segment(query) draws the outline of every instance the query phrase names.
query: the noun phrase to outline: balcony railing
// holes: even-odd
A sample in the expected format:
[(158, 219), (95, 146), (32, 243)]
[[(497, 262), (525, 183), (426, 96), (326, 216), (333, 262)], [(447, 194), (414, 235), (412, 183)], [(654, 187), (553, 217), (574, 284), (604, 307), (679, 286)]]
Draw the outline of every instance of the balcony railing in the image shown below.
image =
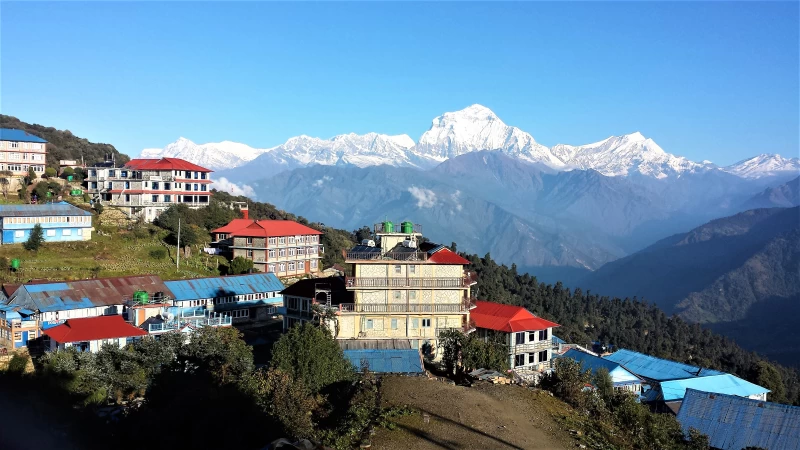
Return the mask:
[(343, 251), (346, 260), (359, 261), (427, 261), (428, 256), (426, 252), (387, 252), (383, 253), (379, 252), (361, 252)]
[(465, 334), (469, 334), (475, 330), (475, 327), (469, 324), (466, 324), (461, 327), (455, 328), (456, 327), (450, 328), (436, 328), (436, 337), (438, 337), (443, 333), (447, 331), (457, 331)]
[(151, 324), (148, 325), (148, 332), (153, 333), (172, 331), (177, 330), (183, 326), (187, 325), (191, 325), (195, 327), (208, 326), (228, 326), (232, 324), (232, 316), (221, 316), (198, 319), (182, 320), (178, 320), (170, 322)]
[(472, 282), (471, 278), (467, 277), (438, 278), (408, 277), (399, 277), (395, 278), (389, 277), (346, 277), (346, 286), (349, 288), (464, 288), (470, 286)]
[(527, 353), (546, 350), (552, 348), (552, 341), (548, 339), (548, 340), (530, 343), (515, 345), (512, 350), (516, 354), (523, 353)]
[(447, 303), (429, 304), (407, 303), (386, 303), (382, 304), (350, 303), (343, 303), (338, 305), (339, 312), (344, 313), (458, 313), (468, 311), (476, 306), (471, 300), (466, 300), (459, 303)]
[(33, 320), (11, 320), (10, 323), (12, 328), (33, 328), (37, 327), (37, 321)]

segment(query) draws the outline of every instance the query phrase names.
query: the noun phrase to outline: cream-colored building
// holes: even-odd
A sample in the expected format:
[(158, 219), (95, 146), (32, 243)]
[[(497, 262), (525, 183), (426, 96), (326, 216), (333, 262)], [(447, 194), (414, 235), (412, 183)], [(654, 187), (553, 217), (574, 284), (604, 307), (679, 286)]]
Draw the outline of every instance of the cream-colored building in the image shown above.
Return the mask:
[(46, 157), (46, 147), (47, 141), (36, 136), (28, 133), (23, 130), (0, 128), (0, 171), (9, 171), (16, 175), (22, 176), (27, 175), (30, 168), (40, 177), (45, 171)]
[(345, 279), (346, 290), (353, 292), (353, 303), (342, 303), (338, 305), (337, 339), (409, 339), (416, 348), (424, 348), (429, 343), (433, 352), (438, 353), (437, 338), (442, 331), (454, 329), (467, 333), (474, 329), (470, 321), (470, 309), (475, 307), (470, 298), (470, 287), (475, 284), (474, 275), (464, 269), (470, 262), (443, 246), (422, 241), (421, 226), (408, 222), (397, 224), (386, 222), (374, 226), (377, 242), (365, 241), (345, 253), (346, 261), (353, 268)]

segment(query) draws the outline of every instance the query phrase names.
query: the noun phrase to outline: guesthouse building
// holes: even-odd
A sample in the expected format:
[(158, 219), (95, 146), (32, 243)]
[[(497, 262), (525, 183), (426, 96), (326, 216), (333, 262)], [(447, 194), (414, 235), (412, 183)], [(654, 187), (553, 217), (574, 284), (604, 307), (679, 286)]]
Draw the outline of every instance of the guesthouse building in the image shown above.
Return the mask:
[(642, 390), (642, 380), (619, 364), (590, 353), (571, 348), (564, 353), (563, 357), (569, 358), (574, 360), (580, 364), (582, 370), (590, 370), (593, 376), (601, 369), (607, 370), (615, 390), (630, 392), (636, 395), (640, 395)]
[(19, 129), (0, 128), (0, 171), (9, 171), (16, 176), (26, 176), (31, 168), (39, 176), (44, 174), (46, 162), (46, 147), (47, 141), (39, 137)]
[(97, 352), (105, 345), (110, 345), (121, 348), (147, 335), (147, 332), (128, 323), (119, 315), (67, 319), (63, 324), (44, 330), (45, 347), (49, 350), (62, 350), (72, 347), (82, 352)]
[(37, 224), (41, 226), (45, 242), (58, 242), (90, 240), (93, 230), (91, 213), (65, 202), (36, 204), (18, 204), (0, 205), (0, 243), (5, 244), (23, 243), (28, 240), (33, 229)]

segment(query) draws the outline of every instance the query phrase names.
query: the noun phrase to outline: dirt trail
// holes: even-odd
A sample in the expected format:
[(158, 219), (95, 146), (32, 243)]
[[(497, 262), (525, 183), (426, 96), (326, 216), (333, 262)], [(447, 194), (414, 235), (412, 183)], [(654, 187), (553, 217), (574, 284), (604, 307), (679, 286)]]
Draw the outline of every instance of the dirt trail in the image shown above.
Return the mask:
[(425, 423), (422, 413), (393, 419), (397, 426), (396, 430), (380, 429), (372, 441), (372, 448), (381, 449), (554, 449), (574, 448), (574, 443), (568, 433), (560, 429), (540, 402), (555, 400), (538, 393), (516, 386), (482, 384), (471, 387), (454, 386), (425, 378), (409, 377), (386, 377), (383, 382), (382, 395), (384, 406), (400, 406), (407, 405), (429, 415), (429, 422)]

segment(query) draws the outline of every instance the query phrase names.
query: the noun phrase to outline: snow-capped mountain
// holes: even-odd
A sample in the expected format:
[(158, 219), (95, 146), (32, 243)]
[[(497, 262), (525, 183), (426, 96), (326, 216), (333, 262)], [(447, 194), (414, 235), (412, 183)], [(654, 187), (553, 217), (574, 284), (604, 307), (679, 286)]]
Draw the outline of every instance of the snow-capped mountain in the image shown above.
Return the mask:
[(489, 109), (481, 105), (476, 104), (456, 112), (448, 112), (432, 120), (431, 128), (422, 135), (416, 149), (417, 153), (441, 161), (471, 152), (485, 150), (501, 150), (508, 154), (530, 162), (542, 163), (552, 168), (559, 168), (563, 166), (563, 162), (553, 155), (547, 147), (536, 142), (532, 136), (516, 127), (508, 126)]
[(229, 141), (199, 145), (182, 138), (162, 149), (145, 149), (141, 157), (179, 157), (245, 181), (263, 178), (285, 171), (314, 164), (329, 165), (347, 165), (361, 167), (384, 165), (427, 169), (449, 159), (468, 153), (487, 150), (496, 150), (529, 163), (541, 164), (553, 170), (595, 170), (606, 176), (640, 175), (653, 179), (666, 179), (688, 173), (727, 173), (750, 179), (796, 174), (800, 171), (800, 158), (783, 158), (778, 155), (761, 155), (721, 169), (709, 161), (696, 162), (666, 152), (653, 141), (638, 132), (621, 136), (613, 136), (599, 142), (577, 146), (559, 144), (549, 148), (536, 142), (532, 136), (519, 128), (507, 125), (489, 108), (475, 104), (459, 111), (445, 113), (433, 119), (430, 129), (416, 142), (407, 135), (392, 136), (375, 133), (360, 135), (352, 133), (325, 139), (303, 135), (291, 138), (281, 145), (266, 149), (259, 149)]
[(139, 157), (148, 158), (174, 157), (183, 159), (213, 170), (239, 167), (254, 159), (267, 150), (254, 148), (244, 144), (228, 141), (216, 143), (210, 143), (199, 145), (181, 136), (178, 140), (161, 149), (144, 149)]
[(722, 170), (744, 178), (755, 179), (766, 177), (779, 176), (788, 176), (800, 174), (800, 158), (785, 158), (777, 154), (760, 154), (760, 155), (740, 161), (724, 168)]
[(573, 146), (562, 144), (555, 145), (550, 151), (570, 168), (583, 169), (593, 169), (607, 176), (626, 176), (634, 172), (660, 179), (672, 175), (704, 169), (712, 169), (716, 167), (709, 162), (699, 163), (667, 153), (651, 139), (645, 138), (639, 131), (631, 134), (620, 136), (612, 136), (600, 142), (579, 146)]

